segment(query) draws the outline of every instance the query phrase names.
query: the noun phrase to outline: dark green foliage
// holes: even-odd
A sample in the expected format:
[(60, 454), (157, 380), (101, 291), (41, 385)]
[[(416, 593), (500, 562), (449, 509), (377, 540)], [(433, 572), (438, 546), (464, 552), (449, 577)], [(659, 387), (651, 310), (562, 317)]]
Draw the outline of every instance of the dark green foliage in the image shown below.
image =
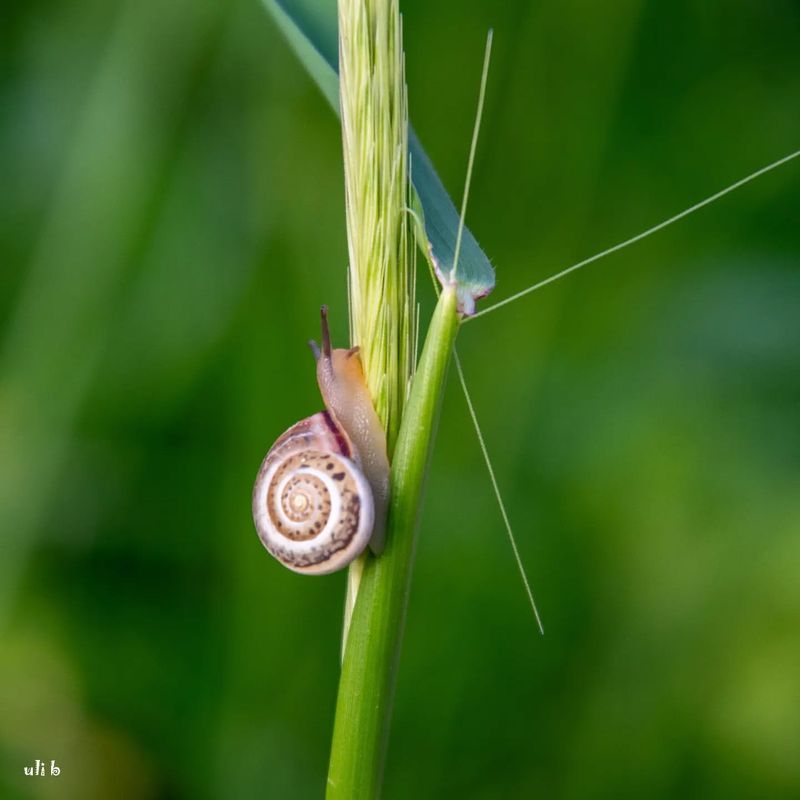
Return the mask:
[[(278, 432), (321, 406), (305, 341), (317, 332), (319, 304), (326, 301), (345, 340), (345, 248), (339, 126), (258, 2), (78, 4), (11, 3), (2, 28), (0, 266), (0, 796), (7, 797), (158, 798), (321, 797), (324, 788), (337, 679), (344, 578), (305, 579), (281, 569), (260, 547), (250, 519), (249, 493), (260, 459)], [(799, 426), (800, 168), (793, 164), (651, 239), (466, 327), (458, 346), (548, 632), (540, 638), (519, 582), (458, 387), (450, 382), (427, 491), (386, 776), (386, 798), (793, 798), (800, 794), (800, 494)], [(800, 16), (795, 3), (413, 2), (404, 3), (411, 116), (446, 186), (460, 196), (486, 28), (495, 28), (494, 55), (468, 221), (498, 270), (497, 300), (673, 213), (799, 146)], [(24, 778), (22, 768), (37, 758), (59, 760), (59, 778)], [(422, 275), (423, 320), (433, 303)]]

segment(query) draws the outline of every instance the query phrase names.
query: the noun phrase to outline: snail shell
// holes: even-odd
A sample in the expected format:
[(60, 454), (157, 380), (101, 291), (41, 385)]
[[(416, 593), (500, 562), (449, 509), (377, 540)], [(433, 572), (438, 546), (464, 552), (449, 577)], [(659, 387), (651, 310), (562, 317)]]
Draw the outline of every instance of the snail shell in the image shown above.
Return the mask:
[(278, 439), (263, 461), (253, 490), (253, 516), (260, 539), (269, 552), (291, 570), (307, 574), (326, 574), (344, 567), (364, 550), (372, 534), (374, 521), (374, 506), (371, 488), (360, 467), (360, 460), (348, 437), (326, 410), (298, 422)]

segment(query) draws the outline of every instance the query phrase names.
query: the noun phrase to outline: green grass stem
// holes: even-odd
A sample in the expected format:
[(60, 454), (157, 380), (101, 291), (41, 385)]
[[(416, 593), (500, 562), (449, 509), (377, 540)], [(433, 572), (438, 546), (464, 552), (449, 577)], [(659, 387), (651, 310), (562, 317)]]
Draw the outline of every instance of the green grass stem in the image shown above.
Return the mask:
[(379, 797), (414, 557), (420, 507), (426, 473), (435, 433), (448, 364), (452, 354), (459, 323), (454, 289), (445, 289), (440, 295), (429, 329), (401, 423), (393, 459), (386, 549), (380, 558), (367, 557), (347, 637), (339, 686), (326, 797), (330, 800)]

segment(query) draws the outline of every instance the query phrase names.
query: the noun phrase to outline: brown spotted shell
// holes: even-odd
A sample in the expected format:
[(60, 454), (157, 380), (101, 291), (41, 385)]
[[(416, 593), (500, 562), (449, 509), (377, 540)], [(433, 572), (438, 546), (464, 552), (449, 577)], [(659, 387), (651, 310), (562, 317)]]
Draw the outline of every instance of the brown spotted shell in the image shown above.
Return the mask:
[(291, 570), (306, 574), (326, 574), (343, 568), (361, 553), (368, 543), (373, 530), (374, 510), (372, 491), (360, 468), (360, 459), (351, 442), (327, 410), (298, 422), (278, 439), (262, 462), (253, 490), (253, 517), (260, 539), (269, 552)]

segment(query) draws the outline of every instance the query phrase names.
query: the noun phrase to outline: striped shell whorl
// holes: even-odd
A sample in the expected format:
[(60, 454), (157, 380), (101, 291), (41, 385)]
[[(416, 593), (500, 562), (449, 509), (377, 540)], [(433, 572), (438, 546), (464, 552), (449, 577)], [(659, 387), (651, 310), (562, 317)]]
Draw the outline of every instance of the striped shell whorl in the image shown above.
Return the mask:
[(269, 552), (291, 570), (306, 574), (326, 574), (342, 568), (360, 554), (368, 543), (373, 530), (374, 514), (372, 491), (360, 468), (360, 460), (349, 439), (328, 411), (322, 411), (297, 423), (280, 437), (267, 454), (258, 473), (253, 492), (253, 516), (260, 539)]

